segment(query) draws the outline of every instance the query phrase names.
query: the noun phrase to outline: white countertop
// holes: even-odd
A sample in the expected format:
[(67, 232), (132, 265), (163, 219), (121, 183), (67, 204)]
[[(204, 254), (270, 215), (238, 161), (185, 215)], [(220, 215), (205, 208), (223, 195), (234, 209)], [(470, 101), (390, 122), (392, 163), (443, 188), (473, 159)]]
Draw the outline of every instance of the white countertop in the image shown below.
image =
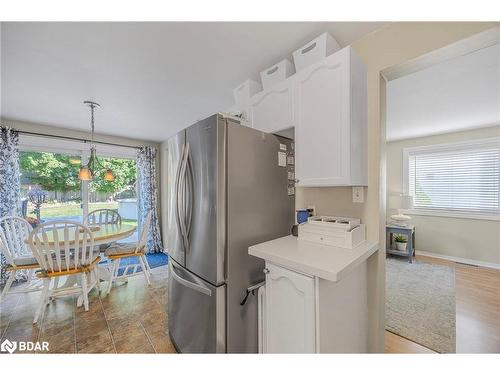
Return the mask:
[(336, 282), (342, 279), (351, 270), (360, 264), (366, 261), (371, 255), (377, 251), (378, 247), (377, 243), (366, 241), (359, 245), (353, 249), (349, 249), (332, 246), (323, 245), (318, 243), (303, 240), (291, 235), (249, 247), (249, 254), (281, 266), (331, 281)]

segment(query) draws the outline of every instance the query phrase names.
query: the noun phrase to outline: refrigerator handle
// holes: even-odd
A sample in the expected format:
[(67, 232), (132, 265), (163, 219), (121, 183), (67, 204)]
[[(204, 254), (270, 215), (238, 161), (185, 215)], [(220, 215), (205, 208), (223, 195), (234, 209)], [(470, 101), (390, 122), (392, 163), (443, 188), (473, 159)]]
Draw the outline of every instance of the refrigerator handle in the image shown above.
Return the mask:
[(194, 290), (202, 293), (208, 296), (212, 294), (210, 289), (203, 286), (184, 279), (178, 275), (175, 271), (171, 261), (169, 263), (169, 267), (172, 277), (178, 282), (184, 286)]
[[(181, 213), (179, 208), (181, 199), (180, 198), (180, 193), (181, 185), (180, 183), (182, 166), (184, 158), (184, 154), (185, 146), (184, 144), (181, 151), (181, 158), (176, 172), (175, 185), (176, 196), (175, 199), (175, 215), (177, 227), (180, 231), (182, 236), (182, 234)], [(183, 242), (184, 248), (185, 249), (184, 237), (182, 241)]]
[(187, 187), (188, 185), (188, 200), (186, 205), (188, 213), (187, 219), (187, 223), (186, 234), (188, 241), (191, 230), (192, 218), (193, 211), (194, 197), (194, 180), (192, 164), (192, 159), (189, 152), (189, 143), (188, 145), (187, 158), (186, 179), (188, 182)]
[(187, 165), (189, 150), (189, 143), (186, 143), (181, 163), (181, 167), (179, 179), (179, 185), (182, 187), (183, 191), (180, 199), (178, 199), (178, 206), (182, 206), (182, 215), (179, 220), (180, 222), (180, 227), (184, 245), (186, 252), (189, 248), (189, 242), (187, 237), (186, 222), (186, 199), (184, 191), (186, 179), (186, 173)]

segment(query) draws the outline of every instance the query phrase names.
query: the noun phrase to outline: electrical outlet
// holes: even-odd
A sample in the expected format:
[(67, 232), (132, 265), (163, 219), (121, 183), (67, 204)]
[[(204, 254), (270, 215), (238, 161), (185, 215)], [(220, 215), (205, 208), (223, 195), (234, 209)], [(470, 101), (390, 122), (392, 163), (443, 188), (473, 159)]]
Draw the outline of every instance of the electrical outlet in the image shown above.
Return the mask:
[(364, 203), (364, 188), (362, 187), (352, 187), (352, 199), (353, 203)]

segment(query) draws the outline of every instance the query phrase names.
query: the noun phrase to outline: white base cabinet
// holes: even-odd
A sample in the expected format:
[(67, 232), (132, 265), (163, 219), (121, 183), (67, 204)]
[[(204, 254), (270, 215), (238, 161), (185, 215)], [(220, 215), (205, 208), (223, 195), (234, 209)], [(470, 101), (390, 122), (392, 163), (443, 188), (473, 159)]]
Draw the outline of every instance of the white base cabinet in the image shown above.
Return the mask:
[(266, 353), (366, 353), (368, 349), (367, 322), (368, 320), (366, 262), (358, 266), (344, 278), (337, 282), (333, 282), (292, 270), (266, 261), (266, 281), (265, 290), (258, 293), (264, 297), (259, 299), (259, 335), (260, 351)]
[(316, 353), (316, 319), (315, 298), (316, 294), (314, 278), (268, 263), (266, 267), (265, 327), (266, 337), (264, 344), (265, 352), (272, 353)]

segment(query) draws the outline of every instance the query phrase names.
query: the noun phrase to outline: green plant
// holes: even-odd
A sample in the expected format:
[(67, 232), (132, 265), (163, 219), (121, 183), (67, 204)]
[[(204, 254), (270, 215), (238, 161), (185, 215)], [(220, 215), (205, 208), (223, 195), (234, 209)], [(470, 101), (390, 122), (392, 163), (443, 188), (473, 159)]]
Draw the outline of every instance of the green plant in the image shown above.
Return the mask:
[(401, 234), (396, 234), (394, 237), (395, 242), (403, 243), (407, 243), (407, 238)]

